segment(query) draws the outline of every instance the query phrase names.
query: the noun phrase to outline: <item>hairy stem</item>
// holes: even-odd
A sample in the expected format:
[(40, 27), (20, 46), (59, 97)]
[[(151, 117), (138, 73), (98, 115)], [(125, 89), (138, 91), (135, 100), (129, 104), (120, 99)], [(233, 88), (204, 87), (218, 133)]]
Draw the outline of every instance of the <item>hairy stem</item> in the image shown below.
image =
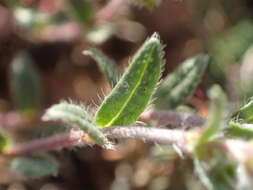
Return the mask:
[(80, 145), (84, 143), (85, 139), (85, 134), (84, 132), (80, 130), (81, 131), (71, 131), (66, 133), (58, 134), (53, 136), (47, 137), (29, 142), (17, 145), (14, 146), (7, 150), (4, 154), (9, 157), (14, 157), (21, 156), (32, 153), (35, 151), (44, 151), (53, 150), (65, 147)]
[[(183, 130), (155, 128), (151, 127), (135, 126), (118, 126), (114, 127), (103, 129), (103, 133), (109, 138), (119, 139), (132, 138), (138, 139), (149, 142), (163, 144), (172, 145), (176, 145), (184, 150), (186, 149), (185, 144), (185, 133)], [(4, 153), (5, 156), (14, 157), (21, 156), (32, 153), (36, 151), (47, 151), (67, 147), (79, 145), (83, 145), (92, 144), (89, 140), (84, 132), (80, 130), (76, 131), (71, 131), (67, 133), (58, 134), (53, 136), (31, 141), (26, 143), (21, 144), (11, 147), (6, 151)]]
[(185, 141), (184, 131), (182, 130), (176, 130), (157, 128), (138, 126), (117, 126), (109, 128), (108, 128), (104, 130), (105, 133), (107, 137), (112, 138), (121, 139), (130, 138), (134, 138), (142, 140), (146, 142), (147, 141), (155, 143), (164, 144), (170, 145), (175, 144), (182, 148), (184, 147)]
[(180, 113), (169, 111), (159, 111), (150, 110), (143, 112), (139, 118), (140, 120), (145, 122), (152, 121), (152, 120), (157, 122), (156, 124), (160, 126), (170, 126), (170, 128), (182, 128), (186, 129), (198, 127), (202, 127), (205, 124), (206, 120), (206, 119), (196, 115), (185, 113)]

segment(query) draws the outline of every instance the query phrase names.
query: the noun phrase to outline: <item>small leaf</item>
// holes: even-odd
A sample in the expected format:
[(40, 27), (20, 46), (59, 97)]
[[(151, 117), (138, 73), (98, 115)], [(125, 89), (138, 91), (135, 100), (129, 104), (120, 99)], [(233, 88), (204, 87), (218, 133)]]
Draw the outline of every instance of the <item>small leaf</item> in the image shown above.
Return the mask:
[(195, 158), (193, 160), (195, 172), (198, 176), (200, 180), (203, 184), (208, 190), (215, 190), (215, 188), (206, 171), (204, 167), (203, 168), (203, 164), (199, 159)]
[(211, 99), (211, 104), (209, 110), (209, 115), (206, 127), (206, 129), (203, 134), (200, 138), (197, 144), (198, 146), (207, 142), (215, 135), (218, 133), (222, 125), (222, 120), (224, 115), (224, 111), (226, 104), (227, 101), (226, 96), (223, 91), (218, 85), (214, 85), (210, 90), (208, 94), (210, 99)]
[(128, 125), (133, 123), (139, 116), (144, 110), (148, 104), (151, 98), (153, 92), (160, 77), (162, 61), (162, 46), (159, 39), (155, 33), (150, 39), (149, 38), (135, 55), (132, 60), (129, 67), (115, 87), (99, 108), (95, 116), (96, 124), (101, 127), (105, 127), (119, 125)]
[(210, 142), (211, 139), (218, 133), (222, 126), (222, 121), (224, 114), (224, 109), (226, 105), (227, 100), (225, 95), (221, 88), (217, 85), (215, 85), (209, 90), (208, 94), (211, 101), (209, 112), (209, 116), (206, 127), (205, 131), (199, 139), (195, 147), (193, 154), (194, 165), (196, 173), (205, 187), (209, 190), (230, 189), (236, 185), (236, 180), (237, 176), (235, 170), (236, 172), (236, 167), (233, 162), (229, 158), (225, 152), (218, 149), (222, 146), (214, 141)]
[(106, 148), (111, 149), (112, 145), (101, 131), (93, 124), (91, 116), (90, 117), (88, 113), (85, 109), (85, 108), (80, 106), (65, 102), (61, 102), (60, 104), (57, 104), (50, 107), (43, 116), (42, 120), (46, 121), (51, 120), (60, 120), (69, 124), (74, 128), (83, 130), (84, 131), (97, 143), (102, 146)]
[(240, 175), (237, 171), (238, 167), (234, 160), (231, 157), (231, 155), (227, 154), (227, 152), (220, 148), (222, 146), (219, 144), (214, 142), (210, 144), (206, 144), (202, 145), (201, 150), (202, 148), (205, 154), (202, 155), (201, 159), (197, 156), (193, 158), (194, 162), (194, 167), (195, 171), (203, 185), (209, 190), (234, 190), (241, 189), (237, 187), (238, 183), (239, 179), (240, 181)]
[(251, 99), (248, 103), (241, 108), (240, 108), (238, 112), (234, 114), (234, 118), (238, 119), (236, 120), (241, 119), (245, 121), (245, 122), (253, 124), (253, 99)]
[(225, 132), (226, 136), (234, 138), (238, 138), (251, 139), (253, 138), (253, 125), (251, 124), (243, 124), (232, 121), (230, 121), (228, 127), (226, 127)]
[(34, 113), (35, 111), (39, 109), (41, 102), (41, 95), (40, 80), (39, 75), (36, 70), (33, 64), (34, 64), (33, 61), (26, 52), (20, 52), (14, 59), (11, 66), (10, 78), (11, 82), (11, 88), (13, 99), (17, 107), (21, 112), (26, 113)]
[(94, 48), (94, 49), (83, 51), (84, 56), (85, 55), (89, 55), (90, 56), (96, 61), (101, 72), (105, 74), (105, 75), (112, 87), (114, 87), (116, 84), (119, 78), (120, 74), (115, 62), (102, 53), (100, 50)]
[(82, 24), (83, 24), (87, 23), (91, 21), (93, 15), (92, 8), (90, 4), (87, 0), (69, 0), (68, 3), (68, 10), (71, 16), (72, 16), (78, 21)]
[(30, 156), (17, 158), (13, 159), (11, 163), (11, 168), (17, 172), (27, 177), (32, 177), (37, 178), (45, 176), (54, 175), (55, 177), (58, 173), (58, 166), (56, 162), (49, 157), (44, 155), (33, 155), (35, 156)]
[(173, 109), (184, 103), (191, 96), (195, 90), (200, 81), (201, 78), (206, 69), (208, 60), (208, 56), (202, 55), (200, 55), (193, 58), (187, 60), (172, 73), (167, 76), (161, 84), (157, 90), (155, 94), (156, 98), (157, 98), (155, 102), (154, 102), (157, 108), (169, 109)]
[(241, 58), (247, 50), (253, 43), (253, 38), (252, 34), (253, 30), (253, 24), (251, 20), (247, 19), (241, 19), (241, 20), (224, 32), (218, 35), (213, 39), (211, 44), (209, 48), (212, 55), (211, 64), (210, 62), (208, 70), (213, 80), (220, 84), (224, 84), (226, 81), (226, 72), (228, 67), (232, 64), (236, 63), (240, 63)]
[(239, 84), (242, 96), (243, 96), (245, 100), (245, 98), (253, 96), (253, 87), (252, 89), (253, 83), (253, 69), (252, 65), (253, 53), (253, 46), (250, 46), (250, 47), (246, 52), (243, 57), (241, 61), (240, 72), (240, 77)]
[(81, 105), (78, 105), (71, 101), (70, 102), (64, 101), (62, 101), (58, 104), (56, 104), (52, 106), (48, 109), (47, 108), (46, 114), (42, 117), (44, 118), (48, 117), (45, 115), (52, 112), (52, 116), (55, 111), (59, 111), (64, 112), (71, 113), (79, 117), (88, 122), (93, 123), (93, 119), (86, 109), (84, 105), (80, 104)]

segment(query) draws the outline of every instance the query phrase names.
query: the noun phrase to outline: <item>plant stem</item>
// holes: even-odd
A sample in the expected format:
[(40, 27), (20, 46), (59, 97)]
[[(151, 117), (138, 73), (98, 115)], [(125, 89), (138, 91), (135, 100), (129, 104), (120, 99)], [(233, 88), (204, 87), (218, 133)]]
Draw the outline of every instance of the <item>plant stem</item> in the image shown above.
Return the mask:
[(185, 113), (180, 113), (169, 111), (160, 111), (148, 110), (141, 114), (140, 119), (139, 117), (140, 120), (145, 122), (152, 121), (152, 120), (157, 122), (156, 124), (159, 126), (170, 126), (170, 128), (182, 128), (186, 129), (198, 127), (202, 127), (206, 121), (206, 119), (196, 115)]
[(23, 156), (24, 155), (33, 153), (35, 151), (45, 151), (57, 149), (65, 147), (74, 146), (79, 145), (85, 143), (85, 133), (82, 131), (70, 131), (70, 132), (59, 134), (53, 136), (47, 137), (40, 139), (17, 145), (14, 146), (4, 152), (4, 155), (11, 157)]
[(108, 128), (104, 130), (107, 137), (112, 138), (121, 139), (130, 138), (134, 138), (142, 140), (145, 142), (147, 141), (155, 143), (171, 145), (175, 144), (180, 147), (183, 148), (185, 143), (185, 138), (184, 131), (182, 130), (157, 128), (152, 127), (136, 126), (116, 126), (114, 127)]
[[(168, 125), (172, 128), (177, 128), (182, 127), (185, 129), (204, 126), (206, 119), (195, 115), (183, 113), (179, 113), (168, 111), (158, 111), (148, 110), (141, 115), (139, 119), (146, 122), (153, 120), (157, 121), (157, 127), (130, 126), (119, 126), (115, 127), (107, 128), (103, 130), (104, 134), (109, 138), (123, 139), (126, 138), (134, 138), (150, 142), (162, 144), (166, 144), (170, 145), (175, 144), (184, 150), (185, 132), (181, 129), (171, 129), (159, 128), (159, 127)], [(86, 133), (80, 130), (75, 130), (77, 131), (72, 131), (51, 136), (21, 144), (11, 146), (4, 152), (5, 156), (14, 157), (30, 154), (36, 151), (44, 151), (53, 150), (61, 148), (74, 146), (78, 145), (82, 145), (93, 144), (93, 143)], [(6, 120), (7, 115), (1, 115), (0, 120), (0, 127), (4, 128), (9, 129), (12, 124)], [(14, 123), (18, 123), (22, 120), (18, 119), (19, 120)], [(14, 124), (14, 127), (18, 124)], [(18, 112), (16, 115), (19, 116)]]
[[(183, 130), (155, 128), (151, 127), (135, 126), (118, 126), (114, 127), (103, 129), (104, 134), (109, 138), (121, 139), (130, 138), (134, 138), (149, 142), (163, 144), (172, 145), (174, 144), (184, 150), (186, 149), (185, 144), (185, 133)], [(71, 131), (67, 133), (58, 134), (53, 136), (47, 137), (40, 139), (17, 145), (8, 149), (4, 153), (5, 156), (12, 157), (22, 156), (28, 154), (30, 154), (36, 151), (47, 151), (67, 147), (79, 145), (83, 145), (92, 144), (92, 143), (83, 131)]]
[(17, 128), (19, 128), (19, 125), (25, 122), (22, 119), (22, 115), (21, 117), (20, 113), (16, 112), (10, 112), (8, 113), (0, 113), (0, 128), (7, 129), (7, 130), (11, 130)]

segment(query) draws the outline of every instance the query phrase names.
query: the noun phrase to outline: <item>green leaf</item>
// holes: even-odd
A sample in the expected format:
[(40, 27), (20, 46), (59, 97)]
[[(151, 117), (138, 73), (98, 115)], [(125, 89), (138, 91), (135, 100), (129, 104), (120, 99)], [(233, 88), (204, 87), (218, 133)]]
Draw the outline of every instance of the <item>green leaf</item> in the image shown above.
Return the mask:
[(193, 160), (195, 172), (198, 176), (200, 180), (205, 186), (208, 190), (215, 190), (214, 186), (207, 173), (205, 170), (205, 169), (202, 162), (199, 159), (195, 158)]
[(115, 87), (109, 95), (105, 99), (101, 106), (99, 108), (95, 116), (96, 124), (101, 127), (106, 127), (118, 125), (128, 125), (133, 123), (139, 116), (144, 110), (148, 104), (151, 98), (153, 92), (160, 77), (162, 61), (162, 46), (158, 37), (155, 33), (150, 39), (148, 39), (135, 55), (132, 60), (129, 67)]
[(200, 138), (197, 144), (198, 145), (196, 148), (200, 145), (205, 143), (209, 141), (212, 137), (218, 133), (222, 125), (222, 120), (224, 116), (224, 111), (227, 101), (226, 95), (224, 93), (222, 89), (218, 85), (214, 85), (210, 90), (208, 94), (211, 101), (211, 104), (209, 110), (209, 115), (206, 127), (206, 129)]
[(10, 77), (11, 83), (11, 90), (14, 102), (19, 110), (24, 113), (34, 113), (35, 111), (39, 109), (41, 102), (41, 96), (40, 79), (39, 75), (34, 66), (33, 60), (30, 57), (26, 52), (20, 52), (14, 59), (11, 65)]
[(233, 160), (229, 159), (232, 158), (221, 148), (221, 144), (216, 141), (211, 141), (214, 136), (219, 132), (222, 126), (222, 120), (224, 116), (224, 111), (227, 101), (226, 96), (223, 91), (218, 85), (214, 85), (209, 91), (208, 94), (211, 101), (209, 111), (209, 117), (206, 126), (206, 128), (196, 144), (193, 154), (194, 165), (196, 173), (205, 187), (209, 190), (217, 190), (222, 189), (227, 190), (236, 188), (237, 183), (237, 179), (236, 166)]
[(202, 145), (201, 150), (202, 148), (205, 153), (206, 154), (203, 154), (201, 159), (197, 156), (193, 157), (195, 171), (203, 185), (209, 190), (236, 190), (241, 188), (238, 188), (238, 183), (240, 176), (238, 175), (240, 175), (237, 171), (237, 166), (235, 162), (227, 152), (220, 148), (221, 146), (220, 144), (214, 143), (212, 144), (206, 144)]
[(90, 22), (92, 18), (93, 14), (92, 8), (90, 4), (87, 0), (68, 0), (68, 10), (71, 16), (72, 16), (78, 21), (82, 24), (84, 24)]
[(119, 70), (118, 69), (116, 63), (105, 55), (99, 50), (94, 48), (94, 49), (83, 51), (84, 56), (85, 55), (89, 55), (90, 56), (96, 61), (101, 72), (105, 74), (105, 75), (112, 87), (114, 87), (116, 84), (120, 76)]
[(164, 109), (173, 109), (184, 103), (191, 96), (195, 90), (200, 81), (200, 80), (206, 69), (208, 61), (208, 56), (204, 55), (199, 55), (195, 57), (187, 60), (181, 65), (172, 73), (167, 76), (162, 82), (155, 94), (156, 98), (157, 98), (155, 102), (154, 102), (157, 108)]
[(253, 38), (252, 34), (253, 30), (253, 24), (251, 20), (246, 19), (242, 19), (234, 25), (230, 29), (225, 31), (225, 32), (220, 34), (213, 39), (210, 48), (210, 54), (212, 54), (212, 58), (208, 70), (210, 74), (215, 81), (220, 84), (224, 84), (226, 77), (226, 72), (228, 67), (232, 64), (236, 63), (240, 63), (240, 60), (249, 47), (253, 44)]
[(239, 82), (237, 79), (235, 85), (239, 85), (237, 89), (235, 87), (235, 91), (236, 90), (238, 90), (240, 94), (243, 99), (253, 96), (253, 87), (252, 89), (253, 83), (253, 69), (252, 65), (253, 53), (253, 46), (250, 46), (245, 53), (243, 57), (240, 62), (241, 62), (240, 71), (240, 78)]
[(55, 177), (58, 173), (58, 164), (53, 160), (47, 156), (43, 155), (33, 155), (35, 156), (30, 156), (17, 158), (13, 159), (11, 163), (11, 168), (17, 172), (27, 177), (32, 177), (37, 178), (45, 176), (54, 175)]
[(241, 108), (239, 110), (237, 113), (235, 113), (233, 117), (237, 119), (237, 120), (240, 119), (244, 120), (246, 123), (250, 123), (253, 124), (253, 99), (251, 99), (248, 103)]
[(251, 139), (253, 138), (253, 125), (251, 124), (244, 124), (238, 123), (234, 121), (230, 121), (228, 127), (226, 127), (225, 132), (226, 136), (234, 138), (238, 138)]
[(46, 113), (43, 115), (42, 120), (46, 121), (53, 120), (60, 120), (69, 124), (71, 127), (85, 131), (95, 142), (104, 147), (110, 149), (112, 148), (112, 145), (101, 131), (94, 125), (91, 117), (85, 109), (84, 106), (81, 106), (70, 103), (64, 101), (58, 104), (56, 104), (47, 109)]

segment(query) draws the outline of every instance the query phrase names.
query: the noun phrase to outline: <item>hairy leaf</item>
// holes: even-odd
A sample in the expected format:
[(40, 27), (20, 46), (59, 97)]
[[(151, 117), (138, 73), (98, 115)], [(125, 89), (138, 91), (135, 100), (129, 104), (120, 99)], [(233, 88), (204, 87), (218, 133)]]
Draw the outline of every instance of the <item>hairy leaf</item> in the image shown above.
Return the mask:
[(144, 110), (148, 104), (153, 92), (160, 77), (162, 61), (162, 46), (158, 37), (155, 33), (151, 38), (147, 40), (133, 58), (127, 70), (110, 94), (105, 99), (101, 106), (99, 108), (95, 116), (96, 124), (101, 127), (105, 127), (119, 125), (128, 125), (134, 122)]
[(251, 46), (253, 42), (253, 38), (252, 34), (253, 30), (253, 24), (251, 20), (246, 19), (242, 19), (225, 32), (218, 35), (212, 40), (212, 43), (210, 47), (210, 53), (213, 55), (209, 69), (209, 71), (213, 79), (217, 81), (219, 83), (224, 83), (226, 78), (225, 74), (226, 69), (232, 64), (230, 63), (240, 62), (240, 60), (249, 47)]
[(215, 141), (209, 141), (218, 133), (222, 126), (222, 121), (227, 100), (225, 95), (221, 88), (217, 85), (214, 85), (210, 90), (208, 94), (211, 101), (209, 112), (209, 117), (207, 123), (206, 128), (204, 132), (198, 141), (193, 153), (194, 159), (194, 165), (196, 173), (203, 184), (208, 190), (214, 190), (225, 189), (223, 190), (236, 189), (237, 184), (238, 176), (236, 172), (237, 167), (233, 160), (230, 160), (231, 156), (226, 153), (221, 147), (220, 143)]
[(13, 98), (16, 105), (19, 110), (26, 113), (32, 113), (38, 109), (40, 105), (41, 101), (41, 96), (40, 79), (38, 74), (33, 64), (34, 64), (32, 60), (27, 53), (23, 52), (20, 52), (15, 58), (12, 63), (11, 68), (10, 76), (11, 84), (11, 89)]
[(251, 124), (244, 124), (238, 123), (234, 121), (231, 121), (230, 120), (229, 125), (225, 130), (226, 137), (227, 136), (234, 138), (238, 138), (251, 139), (253, 138), (253, 125)]
[(50, 175), (54, 175), (54, 176), (58, 174), (58, 164), (53, 160), (47, 156), (41, 155), (33, 155), (35, 156), (30, 156), (17, 158), (13, 159), (11, 163), (11, 168), (17, 172), (27, 177), (32, 177), (37, 178)]
[(198, 176), (203, 184), (205, 185), (208, 190), (213, 190), (215, 189), (211, 181), (208, 176), (208, 175), (205, 170), (201, 162), (201, 161), (196, 158), (192, 161), (194, 161), (194, 166), (195, 172)]
[(44, 121), (53, 120), (60, 120), (69, 124), (73, 127), (85, 131), (95, 142), (104, 147), (108, 148), (112, 148), (112, 144), (108, 141), (104, 134), (93, 124), (91, 117), (85, 109), (85, 108), (80, 106), (65, 102), (62, 102), (62, 103), (54, 105), (48, 109), (42, 118)]
[(167, 76), (161, 84), (157, 90), (155, 94), (156, 98), (157, 98), (155, 102), (154, 102), (157, 108), (169, 109), (173, 109), (182, 104), (192, 95), (200, 81), (201, 78), (206, 69), (208, 60), (208, 56), (203, 55), (199, 55), (195, 57), (187, 60), (172, 73)]
[(207, 144), (201, 145), (204, 147), (201, 147), (205, 153), (206, 154), (203, 154), (201, 159), (197, 156), (193, 158), (194, 162), (194, 168), (197, 175), (204, 186), (209, 190), (234, 190), (238, 189), (237, 182), (238, 184), (239, 178), (236, 163), (232, 160), (230, 155), (219, 147), (218, 148), (219, 144), (215, 144), (215, 141), (214, 144)]
[(200, 138), (198, 142), (198, 146), (199, 145), (203, 144), (209, 141), (212, 137), (218, 133), (222, 125), (222, 122), (221, 122), (224, 116), (224, 111), (226, 104), (227, 100), (226, 96), (223, 91), (218, 85), (214, 85), (210, 90), (208, 95), (211, 101), (211, 104), (209, 110), (209, 115), (208, 120), (206, 125), (206, 129), (202, 136)]
[(234, 117), (237, 119), (241, 119), (248, 123), (249, 123), (253, 124), (253, 99), (251, 99), (248, 103), (241, 108), (239, 110), (235, 115), (234, 113)]
[(100, 50), (93, 48), (95, 49), (92, 49), (84, 51), (83, 52), (84, 55), (88, 55), (90, 56), (96, 61), (101, 72), (103, 72), (111, 85), (113, 87), (115, 86), (119, 78), (120, 74), (115, 62), (102, 53)]

